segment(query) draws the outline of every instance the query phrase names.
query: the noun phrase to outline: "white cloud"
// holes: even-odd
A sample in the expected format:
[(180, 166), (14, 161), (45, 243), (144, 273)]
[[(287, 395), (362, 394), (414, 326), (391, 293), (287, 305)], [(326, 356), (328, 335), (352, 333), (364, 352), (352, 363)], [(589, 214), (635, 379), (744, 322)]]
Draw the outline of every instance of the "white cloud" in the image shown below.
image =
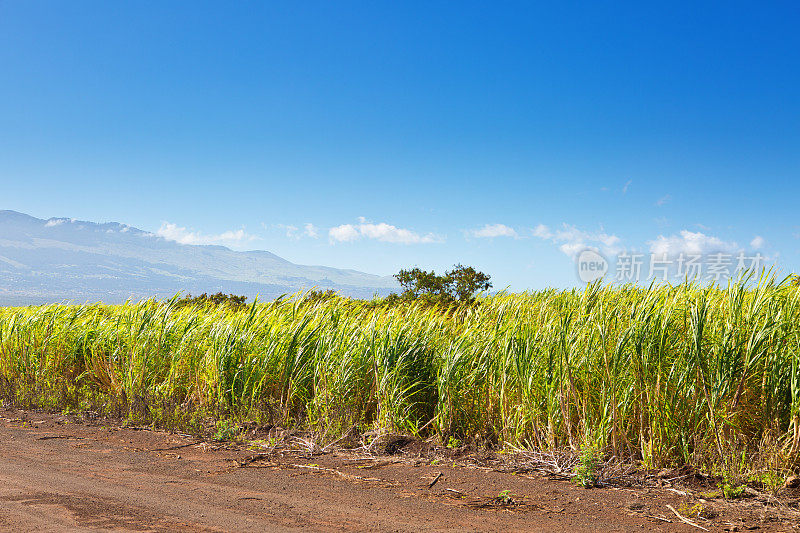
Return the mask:
[(291, 225), (277, 224), (276, 226), (280, 229), (285, 231), (285, 235), (289, 238), (296, 238), (294, 239), (301, 237), (297, 233), (299, 229), (295, 226)]
[(373, 224), (371, 223), (365, 223), (360, 225), (360, 230), (362, 234), (369, 238), (387, 242), (408, 244), (417, 243), (428, 243), (435, 242), (436, 238), (430, 234), (422, 236), (410, 230), (393, 226), (386, 223)]
[(656, 201), (655, 205), (660, 207), (668, 203), (671, 199), (671, 195), (667, 194)]
[(276, 228), (284, 233), (287, 238), (298, 240), (305, 237), (314, 238), (318, 238), (319, 234), (319, 229), (313, 223), (305, 223), (302, 228), (302, 230), (297, 226), (290, 224), (267, 224), (262, 222), (261, 225), (263, 229), (270, 231), (274, 231)]
[(45, 227), (54, 227), (62, 224), (66, 222), (66, 219), (60, 218), (62, 219), (51, 219), (46, 222)]
[(559, 249), (573, 259), (581, 250), (592, 249), (601, 251), (607, 255), (615, 255), (621, 251), (621, 239), (615, 235), (606, 233), (602, 229), (598, 232), (588, 232), (568, 224), (563, 224), (561, 229), (553, 230), (540, 223), (533, 231), (533, 236), (546, 240), (550, 240), (559, 245)]
[(543, 224), (538, 224), (533, 230), (533, 235), (540, 238), (545, 239), (549, 239), (553, 237), (553, 236), (548, 227)]
[(629, 187), (632, 183), (632, 180), (628, 180), (625, 184), (622, 189), (622, 193), (624, 196), (627, 192)]
[(165, 239), (183, 244), (196, 245), (221, 245), (235, 247), (240, 246), (247, 242), (259, 239), (256, 236), (246, 233), (244, 229), (230, 230), (217, 234), (204, 234), (200, 232), (196, 232), (169, 222), (163, 222), (156, 235)]
[(346, 224), (331, 228), (330, 227), (329, 234), (330, 240), (341, 242), (348, 242), (357, 240), (361, 236), (359, 230), (354, 226), (350, 224)]
[(654, 240), (648, 242), (651, 252), (658, 255), (667, 254), (667, 256), (676, 256), (682, 253), (689, 255), (703, 255), (716, 252), (725, 252), (732, 253), (740, 250), (740, 247), (734, 242), (724, 241), (714, 236), (707, 235), (700, 232), (692, 232), (687, 230), (683, 230), (677, 235), (672, 235), (667, 237), (660, 235)]
[(318, 228), (315, 227), (313, 223), (307, 223), (304, 225), (304, 229), (305, 235), (311, 238), (318, 238)]
[(393, 225), (383, 222), (377, 224), (368, 222), (363, 217), (359, 217), (359, 224), (345, 224), (330, 228), (328, 232), (330, 241), (333, 242), (351, 242), (363, 238), (377, 240), (383, 242), (406, 244), (411, 244), (441, 242), (441, 238), (429, 233), (425, 235), (421, 235), (407, 229), (397, 227)]
[(751, 240), (750, 245), (753, 250), (758, 250), (762, 248), (765, 244), (765, 239), (761, 236), (756, 236)]
[(470, 231), (469, 234), (474, 237), (481, 238), (509, 237), (518, 238), (518, 233), (512, 228), (503, 224), (498, 223), (496, 224), (487, 224), (483, 227), (479, 229)]

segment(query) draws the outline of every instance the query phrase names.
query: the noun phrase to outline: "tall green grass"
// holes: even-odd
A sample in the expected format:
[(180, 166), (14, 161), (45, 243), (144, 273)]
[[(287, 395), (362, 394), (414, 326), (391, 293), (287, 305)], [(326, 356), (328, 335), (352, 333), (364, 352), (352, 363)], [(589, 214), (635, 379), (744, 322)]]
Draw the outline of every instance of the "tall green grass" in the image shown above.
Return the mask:
[(800, 452), (800, 290), (764, 274), (759, 280), (734, 282), (726, 288), (711, 288), (689, 283), (677, 286), (615, 287), (590, 284), (585, 289), (498, 295), (481, 299), (478, 305), (443, 309), (420, 305), (383, 306), (340, 298), (309, 300), (300, 295), (235, 311), (225, 307), (179, 307), (175, 300), (121, 305), (50, 306), (0, 309), (0, 396), (18, 405), (95, 410), (155, 423), (189, 425), (211, 416), (306, 428), (329, 440), (356, 426), (423, 434), (540, 449), (595, 447), (621, 459), (639, 459), (652, 466), (700, 462), (713, 469), (733, 456), (762, 453), (765, 441), (790, 464)]

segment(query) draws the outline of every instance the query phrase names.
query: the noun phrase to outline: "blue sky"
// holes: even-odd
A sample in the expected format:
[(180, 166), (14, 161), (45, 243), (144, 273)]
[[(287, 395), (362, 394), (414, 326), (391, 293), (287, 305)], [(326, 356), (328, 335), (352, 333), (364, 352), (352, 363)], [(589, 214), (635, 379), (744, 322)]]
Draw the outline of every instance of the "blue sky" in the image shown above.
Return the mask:
[(610, 256), (622, 251), (762, 253), (785, 271), (800, 271), (800, 225), (796, 210), (800, 191), (800, 6), (792, 3), (588, 3), (316, 2), (297, 3), (103, 2), (0, 2), (0, 206), (45, 218), (60, 216), (123, 222), (187, 243), (221, 243), (237, 249), (267, 249), (295, 262), (353, 268), (384, 275), (412, 265), (440, 270), (460, 261), (492, 274), (496, 286), (518, 289), (576, 285), (574, 252), (588, 246)]

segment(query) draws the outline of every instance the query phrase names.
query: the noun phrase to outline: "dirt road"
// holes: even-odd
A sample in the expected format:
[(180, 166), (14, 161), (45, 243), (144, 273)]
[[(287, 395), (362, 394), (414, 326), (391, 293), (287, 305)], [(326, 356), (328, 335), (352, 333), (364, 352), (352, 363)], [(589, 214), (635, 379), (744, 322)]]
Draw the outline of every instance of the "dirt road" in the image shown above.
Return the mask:
[[(306, 457), (293, 454), (262, 457), (251, 450), (219, 448), (187, 436), (122, 427), (109, 423), (81, 423), (62, 416), (0, 409), (0, 531), (81, 531), (106, 530), (159, 531), (429, 531), (700, 531), (672, 517), (671, 523), (651, 516), (668, 517), (667, 503), (678, 509), (682, 502), (680, 495), (658, 491), (615, 489), (583, 490), (567, 482), (442, 464), (398, 462), (391, 458), (357, 459), (345, 453)], [(786, 530), (785, 524), (752, 523), (762, 530)], [(723, 530), (724, 522), (703, 522), (708, 530)], [(512, 498), (513, 506), (500, 505), (503, 490)]]

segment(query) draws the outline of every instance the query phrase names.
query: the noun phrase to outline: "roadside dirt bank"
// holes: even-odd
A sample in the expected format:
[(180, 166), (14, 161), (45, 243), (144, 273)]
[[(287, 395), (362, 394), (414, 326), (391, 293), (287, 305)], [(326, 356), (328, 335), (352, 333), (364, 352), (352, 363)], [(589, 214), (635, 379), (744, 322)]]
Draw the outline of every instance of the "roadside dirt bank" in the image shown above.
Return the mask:
[[(201, 441), (191, 436), (138, 428), (124, 428), (111, 421), (81, 421), (69, 416), (0, 408), (0, 531), (333, 531), (702, 531), (800, 531), (791, 509), (752, 498), (734, 503), (718, 500), (706, 501), (679, 489), (632, 487), (583, 489), (570, 482), (533, 473), (513, 473), (461, 464), (448, 459), (434, 460), (379, 454), (369, 456), (339, 449), (320, 455), (300, 450), (259, 449)], [(688, 510), (702, 504), (708, 518), (691, 515)], [(683, 523), (674, 511), (695, 524)]]

